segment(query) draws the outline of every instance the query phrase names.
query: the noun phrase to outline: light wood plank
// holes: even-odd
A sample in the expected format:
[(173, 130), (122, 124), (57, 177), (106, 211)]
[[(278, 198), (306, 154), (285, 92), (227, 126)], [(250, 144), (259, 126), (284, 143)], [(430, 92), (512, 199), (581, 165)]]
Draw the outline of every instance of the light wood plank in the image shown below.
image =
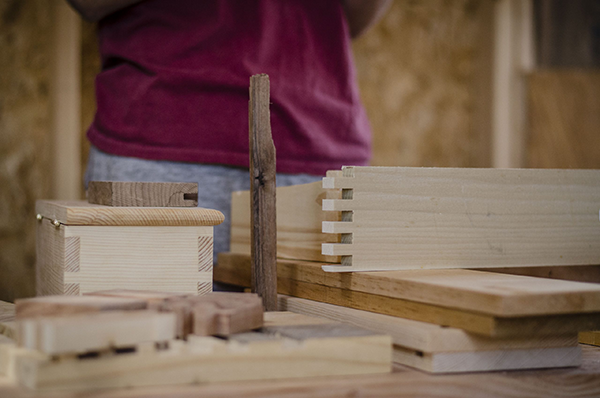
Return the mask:
[[(276, 188), (277, 216), (277, 258), (296, 259), (336, 263), (340, 261), (340, 257), (321, 254), (321, 243), (331, 243), (340, 241), (338, 237), (321, 232), (321, 222), (326, 221), (337, 221), (341, 220), (339, 215), (321, 211), (321, 204), (324, 199), (341, 199), (341, 190), (322, 189), (320, 182), (284, 187)], [(238, 191), (232, 193), (230, 251), (235, 253), (250, 254), (250, 191)]]
[(212, 226), (220, 224), (225, 220), (222, 213), (216, 210), (197, 208), (174, 208), (114, 207), (91, 204), (84, 201), (36, 201), (36, 212), (49, 220), (58, 220), (61, 224), (72, 225), (117, 226)]
[[(319, 263), (287, 260), (278, 260), (278, 275), (283, 278), (330, 287), (431, 304), (468, 311), (507, 317), (514, 316), (549, 315), (588, 312), (600, 312), (600, 285), (596, 284), (566, 281), (496, 273), (476, 270), (416, 270), (346, 273), (328, 273), (323, 271)], [(244, 286), (248, 284), (249, 256), (221, 252), (218, 257), (219, 266), (215, 268), (215, 280)]]
[(131, 348), (147, 342), (166, 342), (175, 338), (175, 314), (169, 313), (160, 313), (143, 309), (142, 311), (110, 311), (98, 313), (87, 313), (65, 316), (51, 316), (27, 318), (18, 321), (18, 341), (20, 346), (32, 350), (37, 350), (49, 355), (77, 354), (114, 348)]
[(121, 207), (196, 207), (198, 204), (198, 183), (150, 182), (130, 182), (108, 181), (90, 181), (88, 185), (87, 194), (87, 199), (89, 203), (110, 206)]
[(509, 350), (540, 348), (576, 347), (578, 340), (576, 334), (560, 336), (555, 335), (528, 337), (517, 336), (513, 338), (498, 339), (474, 334), (457, 328), (443, 327), (438, 325), (364, 311), (321, 302), (280, 295), (279, 300), (279, 308), (283, 311), (291, 311), (306, 315), (325, 318), (334, 321), (347, 323), (381, 333), (390, 335), (395, 345), (423, 353), (469, 352), (490, 351), (499, 352)]
[(16, 300), (15, 309), (16, 319), (20, 320), (26, 318), (50, 316), (58, 316), (88, 313), (95, 313), (103, 311), (128, 310), (138, 310), (147, 308), (147, 303), (143, 300), (130, 298), (85, 296), (77, 297), (57, 295), (58, 296), (48, 296)]
[[(234, 380), (256, 380), (352, 374), (386, 373), (391, 370), (391, 342), (388, 336), (369, 333), (340, 335), (340, 329), (331, 329), (330, 324), (310, 326), (314, 327), (323, 326), (321, 330), (322, 337), (299, 341), (292, 337), (283, 337), (276, 335), (264, 335), (264, 339), (253, 339), (250, 335), (261, 335), (257, 333), (234, 335), (235, 341), (229, 342), (211, 337), (190, 337), (188, 342), (172, 342), (167, 350), (105, 356), (90, 360), (67, 359), (56, 361), (44, 358), (19, 357), (17, 361), (17, 374), (20, 384), (38, 390), (50, 390), (112, 388), (151, 385), (169, 385), (187, 383), (201, 383)], [(287, 326), (284, 334), (294, 336), (294, 329), (303, 326)]]
[(263, 326), (263, 307), (261, 298), (255, 294), (243, 293), (219, 292), (214, 292), (207, 295), (192, 300), (193, 334), (203, 336), (228, 336), (235, 333), (239, 333), (259, 328)]
[(326, 271), (336, 272), (376, 270), (439, 268), (473, 268), (527, 266), (580, 265), (600, 264), (600, 246), (596, 244), (600, 239), (600, 170), (475, 169), (431, 168), (349, 167), (343, 169), (344, 177), (327, 177), (324, 181), (324, 188), (336, 188), (352, 191), (348, 199), (323, 201), (323, 209), (352, 212), (353, 229), (347, 246), (323, 244), (324, 253), (342, 255), (342, 266), (325, 266)]
[(581, 347), (570, 347), (493, 351), (440, 353), (432, 354), (409, 350), (395, 345), (393, 356), (394, 362), (412, 367), (432, 373), (446, 373), (479, 372), (506, 370), (576, 367), (582, 365)]

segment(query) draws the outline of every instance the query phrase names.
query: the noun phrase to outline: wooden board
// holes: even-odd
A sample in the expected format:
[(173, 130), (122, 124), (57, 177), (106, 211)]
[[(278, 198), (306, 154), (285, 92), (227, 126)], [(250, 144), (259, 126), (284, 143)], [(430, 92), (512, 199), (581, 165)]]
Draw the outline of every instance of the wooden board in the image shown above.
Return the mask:
[[(322, 270), (319, 263), (302, 261), (278, 260), (278, 275), (283, 278), (313, 284), (430, 304), (463, 310), (506, 317), (591, 312), (600, 312), (600, 285), (513, 275), (508, 275), (476, 270), (416, 270), (350, 273), (327, 273)], [(218, 257), (218, 266), (215, 270), (215, 279), (222, 282), (246, 286), (249, 280), (249, 256), (221, 252)]]
[(137, 310), (144, 309), (148, 306), (144, 300), (127, 298), (81, 296), (83, 297), (57, 296), (47, 296), (25, 299), (17, 299), (15, 307), (15, 313), (17, 320), (34, 317), (60, 316), (87, 313), (95, 313), (103, 311), (128, 310)]
[(95, 204), (120, 207), (197, 207), (198, 203), (198, 183), (148, 182), (129, 182), (107, 181), (90, 181), (88, 185), (87, 194), (88, 203)]
[[(286, 278), (278, 274), (278, 292), (282, 294), (388, 315), (463, 329), (467, 331), (493, 337), (504, 338), (523, 336), (534, 336), (572, 334), (582, 331), (600, 329), (600, 312), (576, 314), (535, 316), (501, 317), (492, 315), (450, 308), (439, 305), (435, 305), (338, 288)], [(244, 279), (244, 275), (227, 271), (215, 275), (215, 281), (241, 286), (249, 286), (249, 279)], [(215, 269), (221, 269), (220, 265)]]
[(201, 336), (209, 336), (213, 335), (222, 336), (228, 336), (235, 333), (239, 333), (259, 328), (263, 326), (263, 308), (261, 298), (255, 294), (245, 293), (215, 292), (194, 299), (191, 310), (193, 319), (193, 334)]
[[(320, 181), (315, 183), (276, 188), (277, 205), (276, 209), (277, 219), (277, 254), (278, 258), (331, 262), (335, 263), (340, 261), (340, 256), (329, 256), (321, 254), (321, 243), (339, 243), (339, 237), (329, 234), (324, 234), (321, 230), (323, 221), (341, 221), (340, 215), (321, 211), (322, 199), (341, 199), (341, 190), (322, 189)], [(232, 193), (230, 251), (235, 253), (250, 254), (250, 191), (237, 191)]]
[(321, 317), (334, 321), (347, 323), (381, 333), (390, 335), (395, 345), (423, 353), (477, 352), (481, 351), (494, 352), (513, 350), (576, 347), (578, 342), (576, 334), (527, 337), (517, 336), (513, 338), (492, 338), (471, 333), (459, 329), (385, 315), (294, 297), (279, 295), (279, 308), (283, 311), (289, 311), (316, 317)]
[(323, 223), (323, 232), (341, 234), (343, 243), (322, 245), (322, 254), (342, 256), (341, 265), (324, 266), (325, 271), (336, 272), (375, 270), (440, 268), (475, 268), (525, 266), (600, 265), (600, 224), (599, 220), (600, 200), (600, 170), (472, 169), (380, 167), (344, 167), (342, 177), (326, 177), (323, 181), (323, 188), (342, 189), (344, 200), (323, 200), (323, 210), (348, 213), (348, 221)]
[(600, 283), (600, 265), (593, 265), (587, 266), (559, 266), (537, 267), (522, 267), (500, 268), (486, 268), (486, 271), (519, 275), (556, 279), (575, 281), (581, 282)]
[(424, 353), (395, 346), (393, 356), (394, 362), (426, 371), (432, 373), (447, 373), (478, 372), (506, 370), (572, 367), (580, 366), (582, 362), (581, 347), (572, 347), (529, 349), (495, 351), (438, 353)]
[(588, 332), (580, 332), (579, 335), (579, 342), (583, 344), (593, 345), (598, 346), (600, 346), (600, 331), (590, 331)]
[(132, 207), (114, 207), (91, 204), (84, 201), (44, 201), (36, 201), (36, 212), (50, 221), (57, 220), (62, 224), (69, 225), (120, 226), (212, 226), (221, 224), (224, 220), (223, 214), (216, 210), (197, 208), (166, 208)]
[(110, 311), (98, 313), (91, 313), (73, 314), (66, 316), (48, 316), (27, 318), (18, 321), (18, 342), (21, 347), (42, 352), (48, 355), (81, 354), (92, 351), (135, 347), (142, 343), (166, 342), (175, 338), (175, 314), (144, 310), (142, 311)]
[[(273, 326), (271, 333), (248, 333), (233, 335), (229, 341), (212, 337), (191, 336), (187, 343), (182, 341), (173, 341), (167, 349), (104, 356), (83, 360), (68, 358), (53, 361), (48, 357), (19, 356), (16, 363), (17, 377), (21, 385), (38, 390), (50, 390), (112, 388), (151, 385), (168, 385), (190, 383), (201, 383), (234, 380), (251, 380), (358, 374), (384, 373), (391, 371), (391, 342), (389, 337), (338, 324), (327, 323), (289, 326)], [(303, 334), (308, 330), (312, 337), (304, 338)]]

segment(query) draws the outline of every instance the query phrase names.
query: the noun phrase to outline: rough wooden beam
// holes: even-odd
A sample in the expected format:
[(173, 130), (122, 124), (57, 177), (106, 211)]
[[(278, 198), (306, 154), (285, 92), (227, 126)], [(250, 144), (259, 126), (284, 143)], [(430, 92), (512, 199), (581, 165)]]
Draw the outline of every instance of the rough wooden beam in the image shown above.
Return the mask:
[(89, 203), (109, 206), (122, 207), (196, 207), (198, 204), (198, 183), (192, 183), (148, 182), (129, 182), (107, 181), (91, 181), (88, 186), (87, 197)]

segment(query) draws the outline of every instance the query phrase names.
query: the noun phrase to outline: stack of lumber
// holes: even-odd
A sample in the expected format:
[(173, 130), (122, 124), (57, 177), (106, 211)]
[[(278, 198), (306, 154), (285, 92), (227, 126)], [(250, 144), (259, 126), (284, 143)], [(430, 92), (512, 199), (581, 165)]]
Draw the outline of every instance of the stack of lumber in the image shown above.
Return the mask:
[[(314, 301), (287, 298), (282, 308), (354, 323), (394, 335), (395, 361), (433, 372), (454, 372), (545, 367), (576, 366), (581, 359), (577, 339), (578, 331), (600, 329), (600, 285), (553, 280), (459, 268), (566, 266), (576, 264), (600, 264), (600, 224), (597, 219), (600, 206), (600, 172), (589, 170), (509, 170), (346, 167), (341, 171), (330, 171), (320, 190), (313, 185), (293, 187), (295, 195), (291, 202), (278, 192), (278, 211), (289, 215), (278, 227), (286, 238), (277, 247), (289, 246), (294, 237), (307, 249), (306, 253), (286, 251), (278, 263), (278, 293)], [(243, 286), (250, 286), (249, 253), (241, 243), (243, 220), (244, 212), (237, 209), (246, 193), (235, 193), (232, 224), (240, 226), (232, 238), (232, 253), (220, 254), (214, 277), (218, 281)], [(298, 213), (295, 203), (320, 203), (324, 212), (311, 205), (312, 213)], [(314, 251), (321, 242), (323, 259), (315, 261)], [(455, 344), (430, 343), (438, 339), (447, 339)], [(294, 218), (302, 221), (302, 228), (294, 229)], [(314, 234), (322, 222), (322, 236)], [(417, 339), (418, 335), (426, 336), (427, 343)], [(345, 272), (366, 270), (383, 272)]]
[[(202, 296), (119, 290), (96, 293), (82, 297), (52, 296), (16, 301), (17, 341), (2, 336), (0, 343), (0, 374), (23, 386), (42, 391), (73, 389), (81, 390), (152, 385), (182, 384), (237, 380), (271, 379), (312, 376), (381, 373), (391, 371), (391, 338), (384, 334), (336, 322), (286, 312), (263, 313), (261, 300), (255, 294), (235, 293), (213, 293)], [(185, 324), (187, 335), (179, 336), (181, 324)]]

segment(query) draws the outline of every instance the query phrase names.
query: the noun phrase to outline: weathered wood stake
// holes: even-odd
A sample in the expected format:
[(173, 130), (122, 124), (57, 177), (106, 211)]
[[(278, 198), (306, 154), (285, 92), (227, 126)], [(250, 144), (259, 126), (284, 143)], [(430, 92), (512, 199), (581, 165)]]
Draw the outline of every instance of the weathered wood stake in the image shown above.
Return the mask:
[(269, 104), (270, 96), (269, 92), (270, 88), (269, 77), (265, 73), (250, 77), (249, 126), (251, 198), (251, 247), (252, 269), (252, 291), (257, 293), (262, 298), (265, 311), (277, 311), (276, 230), (276, 163), (275, 148), (271, 133)]

